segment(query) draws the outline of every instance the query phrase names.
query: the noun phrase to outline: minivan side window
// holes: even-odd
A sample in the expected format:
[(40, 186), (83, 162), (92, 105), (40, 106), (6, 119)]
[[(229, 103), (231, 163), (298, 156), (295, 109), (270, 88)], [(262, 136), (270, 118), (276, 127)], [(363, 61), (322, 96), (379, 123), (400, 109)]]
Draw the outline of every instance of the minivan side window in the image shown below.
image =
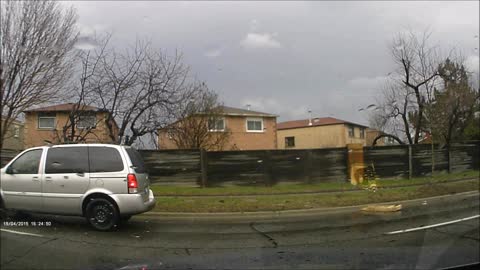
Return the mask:
[(24, 153), (11, 164), (10, 167), (13, 173), (16, 174), (38, 174), (39, 165), (41, 158), (41, 157), (43, 150), (41, 149), (36, 149)]
[(114, 148), (110, 147), (97, 147), (93, 146), (88, 148), (89, 153), (90, 171), (91, 173), (98, 172), (116, 172), (123, 171), (124, 167), (123, 161), (118, 150)]
[(135, 167), (134, 169), (136, 173), (145, 173), (145, 168), (143, 159), (141, 155), (138, 151), (133, 148), (125, 148), (126, 151), (128, 155), (129, 156), (133, 166)]
[(87, 147), (60, 147), (58, 148), (52, 148), (48, 149), (46, 162), (45, 169), (45, 173), (49, 174), (68, 173), (85, 173), (89, 171), (88, 164), (88, 156)]

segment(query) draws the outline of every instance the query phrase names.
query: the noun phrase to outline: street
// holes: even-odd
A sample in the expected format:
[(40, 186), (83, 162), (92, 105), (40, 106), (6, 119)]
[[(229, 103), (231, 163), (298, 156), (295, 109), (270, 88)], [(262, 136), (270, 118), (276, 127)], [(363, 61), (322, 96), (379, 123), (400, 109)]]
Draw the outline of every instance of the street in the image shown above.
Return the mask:
[(322, 269), (343, 268), (368, 269), (372, 268), (389, 269), (426, 269), (450, 267), (479, 261), (479, 194), (470, 192), (449, 196), (445, 199), (416, 201), (406, 206), (401, 212), (387, 213), (367, 213), (359, 211), (342, 211), (307, 217), (259, 218), (247, 220), (216, 220), (183, 218), (171, 219), (144, 215), (135, 217), (116, 231), (105, 233), (93, 231), (82, 218), (36, 215), (17, 221), (29, 224), (44, 224), (36, 227), (19, 223), (15, 226), (8, 222), (15, 220), (10, 217), (3, 223), (1, 229), (1, 269), (195, 269)]

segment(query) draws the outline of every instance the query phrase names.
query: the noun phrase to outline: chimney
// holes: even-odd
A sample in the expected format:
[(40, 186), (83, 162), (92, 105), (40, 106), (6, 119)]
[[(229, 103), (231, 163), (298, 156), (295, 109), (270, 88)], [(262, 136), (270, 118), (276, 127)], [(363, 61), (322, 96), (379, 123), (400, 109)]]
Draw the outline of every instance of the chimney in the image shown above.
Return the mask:
[(308, 110), (309, 116), (309, 124), (307, 125), (312, 126), (312, 111), (310, 110)]
[(249, 110), (250, 112), (251, 106), (250, 104), (245, 105), (247, 106), (247, 110)]

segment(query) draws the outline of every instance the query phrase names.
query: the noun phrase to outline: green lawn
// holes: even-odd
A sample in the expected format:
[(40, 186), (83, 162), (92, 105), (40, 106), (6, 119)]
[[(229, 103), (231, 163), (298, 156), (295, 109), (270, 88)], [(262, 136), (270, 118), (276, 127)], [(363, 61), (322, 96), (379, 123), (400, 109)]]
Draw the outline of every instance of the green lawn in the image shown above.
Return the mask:
[[(197, 195), (250, 195), (273, 194), (300, 193), (308, 193), (326, 191), (336, 191), (360, 189), (361, 187), (354, 186), (347, 182), (334, 183), (328, 182), (327, 183), (305, 184), (281, 184), (270, 187), (255, 186), (239, 186), (217, 187), (211, 187), (207, 188), (157, 185), (152, 185), (151, 188), (156, 196)], [(401, 185), (412, 185), (426, 183), (435, 183), (448, 181), (453, 179), (470, 178), (474, 178), (479, 176), (479, 171), (469, 171), (467, 172), (435, 175), (432, 177), (425, 177), (409, 179), (381, 179), (377, 180), (377, 185), (379, 188), (396, 186)]]
[(244, 212), (265, 211), (284, 210), (301, 209), (345, 206), (385, 202), (428, 197), (455, 193), (475, 190), (479, 190), (479, 179), (473, 180), (449, 183), (434, 183), (418, 186), (414, 186), (391, 189), (381, 189), (376, 192), (369, 191), (337, 193), (309, 194), (284, 196), (286, 195), (235, 197), (157, 197), (157, 205), (153, 211), (162, 212)]

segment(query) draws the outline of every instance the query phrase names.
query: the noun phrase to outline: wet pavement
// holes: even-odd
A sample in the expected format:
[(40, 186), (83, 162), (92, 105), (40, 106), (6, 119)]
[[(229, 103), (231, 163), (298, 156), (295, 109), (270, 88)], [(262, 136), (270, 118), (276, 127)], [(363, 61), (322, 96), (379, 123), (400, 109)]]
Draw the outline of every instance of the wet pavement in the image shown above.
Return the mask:
[[(479, 202), (479, 196), (472, 196), (460, 195), (439, 203), (419, 202), (417, 206), (404, 208), (401, 212), (389, 213), (342, 212), (336, 214), (266, 220), (254, 219), (235, 222), (183, 220), (179, 221), (143, 216), (134, 217), (127, 223), (112, 232), (99, 232), (92, 230), (82, 218), (38, 215), (16, 219), (10, 216), (1, 223), (1, 269), (247, 269), (323, 269), (342, 268), (369, 269), (373, 268), (388, 269), (423, 269), (440, 268), (480, 261)], [(418, 230), (405, 233), (399, 231), (418, 227)], [(440, 224), (427, 229), (421, 227)]]

